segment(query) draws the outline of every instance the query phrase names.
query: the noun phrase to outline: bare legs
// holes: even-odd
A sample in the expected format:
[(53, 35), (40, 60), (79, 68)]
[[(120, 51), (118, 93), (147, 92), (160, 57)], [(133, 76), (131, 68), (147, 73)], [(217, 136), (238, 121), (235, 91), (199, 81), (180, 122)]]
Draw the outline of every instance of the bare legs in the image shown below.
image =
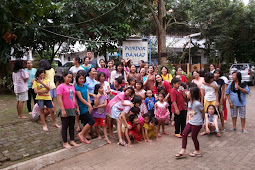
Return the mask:
[(18, 118), (21, 119), (26, 119), (27, 117), (23, 115), (23, 109), (24, 101), (17, 101), (17, 107), (16, 105), (18, 113)]

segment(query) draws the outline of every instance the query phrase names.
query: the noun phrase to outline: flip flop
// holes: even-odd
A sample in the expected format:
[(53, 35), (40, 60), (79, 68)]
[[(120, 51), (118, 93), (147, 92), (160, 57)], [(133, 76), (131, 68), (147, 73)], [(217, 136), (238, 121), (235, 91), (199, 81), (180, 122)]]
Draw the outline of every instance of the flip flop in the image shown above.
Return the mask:
[(123, 142), (118, 142), (118, 145), (122, 146), (126, 146), (126, 143), (122, 141)]
[(191, 157), (203, 157), (201, 156), (203, 155), (199, 154), (193, 152), (188, 155)]
[(77, 134), (77, 136), (81, 143), (86, 143), (86, 142), (82, 140), (79, 134)]
[(175, 155), (175, 158), (178, 159), (186, 158), (187, 156), (187, 154), (183, 154), (179, 153)]
[(217, 132), (216, 136), (218, 137), (222, 137), (221, 136), (220, 132)]

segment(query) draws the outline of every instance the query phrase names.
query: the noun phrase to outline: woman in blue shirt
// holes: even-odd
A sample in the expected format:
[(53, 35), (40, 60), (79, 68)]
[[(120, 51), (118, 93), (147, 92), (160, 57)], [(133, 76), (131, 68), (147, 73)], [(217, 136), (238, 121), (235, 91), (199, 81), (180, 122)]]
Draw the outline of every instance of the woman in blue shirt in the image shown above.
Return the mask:
[(249, 94), (249, 90), (248, 85), (244, 82), (245, 83), (241, 83), (242, 77), (241, 73), (239, 72), (234, 71), (232, 74), (233, 81), (229, 84), (227, 88), (226, 93), (230, 106), (231, 114), (233, 125), (232, 131), (236, 131), (236, 124), (238, 112), (241, 119), (242, 131), (243, 133), (247, 133), (246, 129), (245, 128), (246, 108), (247, 101), (246, 100), (246, 94)]
[(94, 93), (95, 86), (98, 82), (95, 80), (94, 76), (96, 73), (96, 72), (95, 68), (90, 68), (87, 72), (85, 85), (87, 86), (89, 93), (92, 105), (93, 107), (94, 99), (93, 97)]

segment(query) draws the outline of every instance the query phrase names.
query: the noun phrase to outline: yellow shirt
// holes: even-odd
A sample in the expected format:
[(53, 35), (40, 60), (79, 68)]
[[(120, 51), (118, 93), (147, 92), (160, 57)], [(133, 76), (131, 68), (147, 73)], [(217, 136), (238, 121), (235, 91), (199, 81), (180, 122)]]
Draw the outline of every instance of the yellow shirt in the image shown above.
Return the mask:
[[(50, 90), (49, 92), (42, 94), (37, 94), (36, 99), (37, 100), (52, 100), (50, 93)], [(38, 83), (36, 82), (38, 81), (34, 81), (33, 84), (32, 89), (38, 88), (37, 89), (39, 90), (37, 91), (47, 90), (42, 84)], [(47, 85), (50, 81), (48, 79), (44, 79), (43, 82), (43, 83)]]
[(55, 72), (53, 68), (52, 68), (49, 70), (44, 71), (46, 72), (45, 77), (46, 80), (47, 78), (50, 82), (50, 89), (55, 89), (56, 87), (54, 81)]
[(170, 74), (166, 74), (166, 75), (165, 77), (162, 73), (162, 76), (163, 80), (168, 80), (166, 81), (171, 82), (172, 78), (172, 75)]

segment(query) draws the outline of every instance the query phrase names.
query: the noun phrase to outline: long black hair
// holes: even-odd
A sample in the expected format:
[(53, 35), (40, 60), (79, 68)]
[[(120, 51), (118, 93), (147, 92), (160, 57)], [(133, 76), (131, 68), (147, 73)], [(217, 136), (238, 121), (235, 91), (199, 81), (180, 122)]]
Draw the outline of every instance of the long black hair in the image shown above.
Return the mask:
[(162, 76), (161, 75), (162, 74), (156, 74), (155, 77), (155, 83), (157, 88), (158, 86), (158, 82), (156, 80), (156, 76), (158, 76), (159, 75), (162, 79), (162, 81), (164, 81)]
[(117, 73), (118, 71), (118, 67), (120, 64), (123, 68), (121, 72), (121, 73), (124, 77), (124, 64), (122, 62), (117, 62), (119, 63), (116, 63), (115, 67)]
[(99, 82), (100, 80), (101, 75), (103, 75), (106, 79), (106, 76), (104, 72), (98, 72), (97, 78)]
[(75, 78), (77, 85), (78, 83), (78, 79), (82, 76), (83, 76), (85, 80), (84, 84), (86, 81), (86, 71), (84, 70), (79, 70), (76, 75), (76, 80)]
[(17, 59), (16, 61), (15, 59), (14, 65), (13, 72), (17, 73), (20, 69), (23, 69), (24, 65), (23, 64), (23, 60), (19, 59)]
[(98, 94), (98, 90), (101, 89), (99, 88), (103, 86), (101, 85), (103, 84), (99, 83), (95, 85), (94, 94)]
[[(235, 70), (232, 74), (232, 76), (235, 72), (236, 74), (236, 76), (238, 80), (238, 84), (241, 88), (245, 88), (246, 84), (246, 82), (242, 82), (244, 83), (240, 82), (242, 81), (242, 74), (240, 72), (236, 71)], [(233, 80), (231, 83), (231, 88), (230, 88), (233, 92), (238, 94), (238, 98), (240, 102), (242, 102), (241, 95), (241, 91), (235, 88), (235, 83)]]
[(45, 73), (45, 69), (44, 68), (41, 68), (37, 69), (37, 71), (35, 77), (38, 78), (41, 73)]
[[(209, 107), (213, 107), (215, 111), (214, 110), (214, 114), (218, 115), (218, 112), (215, 106), (211, 104), (211, 105), (208, 106), (207, 109), (206, 113), (208, 113)], [(208, 114), (208, 116), (209, 116), (209, 115)]]
[(190, 93), (191, 101), (194, 102), (196, 100), (200, 100), (200, 89), (197, 87), (193, 87), (195, 86), (192, 87), (189, 89)]
[(46, 70), (50, 70), (52, 68), (48, 60), (44, 59), (40, 60), (39, 64), (39, 68), (42, 68)]
[(204, 80), (206, 83), (210, 83), (210, 80), (213, 79), (214, 79), (214, 75), (212, 73), (208, 72), (204, 75)]
[(82, 63), (82, 59), (81, 59), (77, 56), (74, 58), (76, 62), (77, 61), (80, 65)]
[(66, 72), (64, 72), (60, 80), (60, 83), (64, 83), (64, 77), (65, 77), (69, 74), (71, 74), (72, 76), (72, 81), (70, 83), (74, 82), (73, 81), (73, 75), (72, 72), (68, 71)]

